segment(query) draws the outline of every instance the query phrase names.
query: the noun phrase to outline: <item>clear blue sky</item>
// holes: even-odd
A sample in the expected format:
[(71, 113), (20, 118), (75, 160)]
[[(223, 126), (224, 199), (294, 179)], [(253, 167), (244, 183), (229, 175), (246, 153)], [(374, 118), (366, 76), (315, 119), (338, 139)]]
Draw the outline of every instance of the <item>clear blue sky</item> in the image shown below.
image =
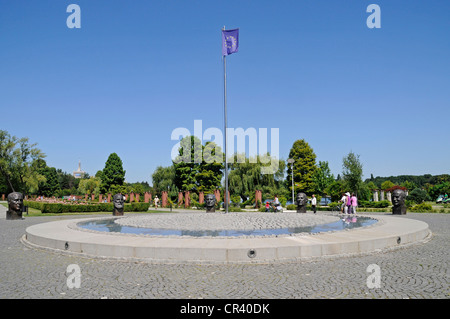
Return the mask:
[[(110, 153), (116, 152), (122, 159), (128, 182), (151, 181), (151, 175), (157, 166), (171, 166), (171, 151), (176, 142), (171, 140), (171, 132), (179, 126), (194, 131), (194, 120), (203, 120), (203, 130), (209, 127), (223, 128), (223, 67), (221, 53), (221, 28), (240, 28), (239, 52), (227, 58), (228, 93), (228, 126), (235, 128), (280, 128), (280, 158), (287, 159), (290, 148), (297, 139), (305, 139), (317, 154), (317, 161), (328, 161), (334, 175), (342, 172), (342, 159), (351, 151), (360, 155), (365, 177), (398, 175), (445, 174), (450, 172), (450, 2), (438, 0), (422, 1), (340, 0), (278, 1), (156, 0), (152, 1), (60, 0), (0, 0), (0, 128), (18, 137), (29, 137), (46, 155), (47, 164), (70, 173), (77, 169), (79, 159), (83, 169), (91, 175), (102, 169)], [(73, 2), (81, 7), (81, 29), (68, 29), (66, 7)], [(381, 29), (368, 29), (366, 7), (373, 2), (381, 7)]]

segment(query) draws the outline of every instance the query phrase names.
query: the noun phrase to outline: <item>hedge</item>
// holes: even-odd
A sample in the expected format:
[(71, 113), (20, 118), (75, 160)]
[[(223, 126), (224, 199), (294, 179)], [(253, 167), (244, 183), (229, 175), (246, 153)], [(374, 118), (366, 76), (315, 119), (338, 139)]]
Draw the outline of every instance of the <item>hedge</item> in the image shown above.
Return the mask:
[[(52, 203), (48, 203), (29, 201), (24, 201), (24, 205), (28, 206), (28, 207), (40, 210), (43, 213), (57, 213), (80, 212), (113, 212), (113, 203), (108, 203), (86, 204), (70, 204)], [(133, 212), (146, 211), (149, 209), (150, 203), (142, 203), (138, 203), (124, 204), (124, 212)]]

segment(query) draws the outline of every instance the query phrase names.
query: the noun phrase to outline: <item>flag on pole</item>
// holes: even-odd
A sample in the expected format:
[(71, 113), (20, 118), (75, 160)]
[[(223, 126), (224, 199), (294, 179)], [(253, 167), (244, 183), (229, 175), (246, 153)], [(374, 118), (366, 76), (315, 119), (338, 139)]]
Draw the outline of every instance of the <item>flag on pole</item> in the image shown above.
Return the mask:
[(239, 40), (239, 29), (233, 29), (231, 30), (222, 30), (222, 52), (223, 56), (230, 55), (230, 54), (238, 52)]

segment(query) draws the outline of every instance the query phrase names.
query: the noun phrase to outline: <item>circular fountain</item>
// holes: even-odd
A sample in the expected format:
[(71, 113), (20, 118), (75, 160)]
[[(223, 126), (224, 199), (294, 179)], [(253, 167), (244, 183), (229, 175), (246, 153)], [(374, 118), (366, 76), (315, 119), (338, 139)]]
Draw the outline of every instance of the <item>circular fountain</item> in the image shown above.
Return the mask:
[(27, 228), (23, 239), (24, 243), (35, 247), (91, 257), (115, 258), (157, 262), (262, 262), (295, 260), (307, 258), (368, 253), (382, 249), (402, 246), (423, 240), (430, 236), (428, 225), (420, 221), (399, 217), (380, 215), (341, 216), (329, 214), (301, 214), (293, 213), (273, 214), (252, 212), (223, 214), (219, 213), (190, 212), (186, 213), (137, 214), (120, 217), (93, 218), (64, 220), (38, 224)]

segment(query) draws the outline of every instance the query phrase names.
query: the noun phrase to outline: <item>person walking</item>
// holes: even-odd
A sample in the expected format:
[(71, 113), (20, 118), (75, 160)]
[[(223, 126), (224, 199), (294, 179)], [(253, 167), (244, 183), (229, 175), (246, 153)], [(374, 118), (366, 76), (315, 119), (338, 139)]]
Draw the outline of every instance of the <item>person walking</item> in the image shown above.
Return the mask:
[(316, 208), (317, 200), (314, 194), (312, 196), (311, 202), (313, 213), (316, 214)]
[(159, 199), (157, 195), (154, 200), (155, 208), (156, 210), (158, 207)]
[(345, 193), (343, 193), (343, 195), (341, 199), (339, 200), (342, 202), (341, 209), (341, 213), (344, 213), (342, 214), (346, 213), (346, 209), (347, 197)]
[(346, 195), (347, 199), (346, 202), (347, 214), (351, 214), (351, 196), (349, 192), (347, 192)]
[(358, 204), (357, 203), (357, 198), (354, 192), (353, 194), (352, 192), (351, 201), (352, 214), (356, 214), (356, 208)]

